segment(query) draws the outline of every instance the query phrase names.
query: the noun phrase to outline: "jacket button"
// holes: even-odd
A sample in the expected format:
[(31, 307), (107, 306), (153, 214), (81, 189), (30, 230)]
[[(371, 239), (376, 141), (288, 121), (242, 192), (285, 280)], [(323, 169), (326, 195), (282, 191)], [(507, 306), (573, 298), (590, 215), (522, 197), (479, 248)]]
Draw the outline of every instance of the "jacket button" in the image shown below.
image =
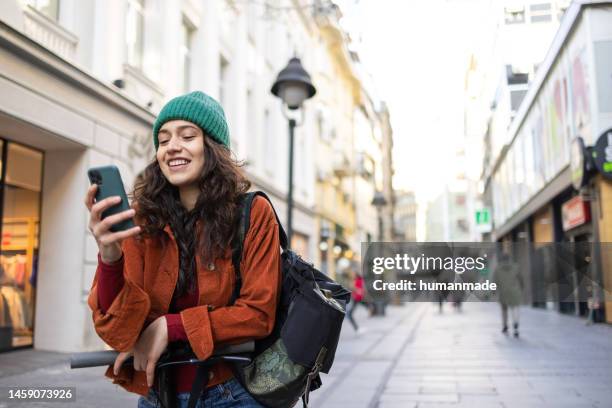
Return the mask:
[(212, 371), (210, 371), (208, 376), (210, 381), (211, 380), (214, 378), (214, 372)]
[(212, 271), (215, 270), (215, 264), (213, 263), (209, 263), (208, 265), (208, 269)]

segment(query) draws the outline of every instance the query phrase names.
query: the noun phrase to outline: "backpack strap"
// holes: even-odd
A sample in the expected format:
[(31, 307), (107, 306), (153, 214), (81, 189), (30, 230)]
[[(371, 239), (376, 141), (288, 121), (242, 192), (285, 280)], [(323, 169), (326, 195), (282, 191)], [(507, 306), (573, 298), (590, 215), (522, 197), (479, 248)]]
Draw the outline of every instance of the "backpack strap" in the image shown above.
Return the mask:
[(240, 266), (245, 238), (248, 232), (250, 225), (250, 219), (252, 204), (256, 196), (261, 196), (269, 202), (275, 216), (279, 229), (279, 237), (281, 248), (286, 251), (288, 247), (288, 239), (272, 203), (267, 195), (261, 191), (247, 192), (242, 198), (240, 206), (240, 220), (238, 224), (238, 233), (236, 234), (232, 243), (232, 262), (235, 274), (235, 285), (229, 305), (233, 305), (239, 296), (242, 284), (242, 280)]
[(203, 365), (197, 366), (196, 374), (189, 397), (187, 408), (196, 408), (198, 401), (205, 391), (208, 383), (209, 377), (209, 367)]

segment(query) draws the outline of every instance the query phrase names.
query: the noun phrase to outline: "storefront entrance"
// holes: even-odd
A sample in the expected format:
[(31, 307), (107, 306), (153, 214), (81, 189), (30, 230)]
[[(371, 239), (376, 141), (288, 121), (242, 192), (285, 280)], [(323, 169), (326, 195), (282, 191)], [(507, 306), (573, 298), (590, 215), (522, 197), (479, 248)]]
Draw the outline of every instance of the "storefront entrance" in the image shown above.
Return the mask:
[(561, 255), (559, 261), (567, 264), (567, 267), (560, 266), (560, 279), (567, 283), (570, 290), (566, 293), (567, 297), (561, 297), (566, 300), (558, 305), (561, 312), (587, 317), (589, 313), (587, 299), (592, 296), (593, 286), (597, 280), (595, 274), (595, 266), (593, 262), (593, 225), (591, 220), (590, 205), (581, 196), (577, 195), (566, 201), (561, 205), (562, 227), (563, 232), (562, 243), (563, 254), (568, 255), (567, 259)]
[(0, 208), (1, 227), (0, 254), (0, 352), (20, 347), (33, 345), (34, 321), (38, 258), (43, 158), (43, 153), (19, 144), (0, 139), (0, 199), (2, 204)]

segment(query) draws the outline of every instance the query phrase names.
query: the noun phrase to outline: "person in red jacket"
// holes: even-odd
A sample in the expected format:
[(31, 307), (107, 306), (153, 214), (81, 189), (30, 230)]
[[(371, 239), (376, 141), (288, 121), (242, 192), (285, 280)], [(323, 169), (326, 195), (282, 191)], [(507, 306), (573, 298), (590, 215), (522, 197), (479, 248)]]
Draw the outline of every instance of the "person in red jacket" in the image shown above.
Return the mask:
[[(258, 197), (253, 202), (249, 231), (245, 238), (241, 263), (242, 283), (240, 295), (233, 305), (228, 306), (234, 287), (235, 278), (231, 257), (231, 242), (237, 228), (239, 200), (251, 186), (230, 154), (228, 129), (223, 110), (217, 102), (202, 92), (193, 92), (173, 99), (163, 107), (154, 125), (153, 134), (156, 155), (137, 182), (133, 194), (133, 208), (118, 214), (102, 218), (103, 211), (121, 201), (117, 196), (95, 202), (96, 184), (89, 188), (85, 200), (90, 213), (89, 228), (96, 240), (99, 250), (98, 266), (88, 301), (97, 333), (107, 344), (120, 352), (113, 366), (105, 374), (127, 390), (142, 395), (137, 407), (148, 408), (159, 404), (153, 389), (155, 364), (170, 343), (187, 340), (199, 360), (208, 358), (216, 346), (239, 343), (265, 337), (273, 330), (280, 287), (280, 258), (279, 227), (271, 207), (267, 201)], [(261, 407), (233, 377), (230, 367), (221, 363), (211, 368), (207, 388), (199, 402), (201, 407)], [(194, 366), (183, 366), (175, 371), (179, 407), (186, 407), (195, 374)], [(110, 232), (110, 225), (133, 217), (137, 225), (128, 231)], [(133, 365), (121, 365), (129, 356), (133, 356)]]
[(352, 280), (352, 294), (351, 301), (347, 308), (346, 315), (354, 330), (358, 333), (362, 332), (354, 318), (353, 314), (356, 308), (360, 304), (365, 305), (364, 299), (365, 293), (365, 285), (364, 278), (358, 273), (351, 269), (349, 272), (349, 276)]

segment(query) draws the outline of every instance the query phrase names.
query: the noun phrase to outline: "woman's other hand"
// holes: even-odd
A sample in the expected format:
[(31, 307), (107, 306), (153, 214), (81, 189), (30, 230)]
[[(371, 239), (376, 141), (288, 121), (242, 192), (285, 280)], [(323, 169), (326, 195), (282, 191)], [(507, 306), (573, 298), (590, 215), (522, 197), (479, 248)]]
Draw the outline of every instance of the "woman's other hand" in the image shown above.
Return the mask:
[(128, 352), (120, 352), (116, 358), (113, 366), (113, 370), (115, 377), (119, 372), (122, 365), (129, 357), (133, 355), (133, 354), (132, 350)]
[(135, 370), (146, 371), (147, 385), (151, 388), (154, 380), (155, 366), (161, 355), (166, 349), (168, 345), (168, 333), (167, 324), (165, 316), (161, 316), (154, 321), (143, 331), (134, 348), (134, 366)]
[(106, 209), (118, 204), (122, 201), (119, 196), (109, 197), (98, 202), (94, 201), (97, 188), (97, 184), (92, 184), (88, 190), (85, 199), (85, 204), (90, 213), (90, 218), (88, 226), (97, 242), (102, 261), (106, 263), (112, 263), (117, 261), (122, 257), (121, 241), (140, 232), (140, 227), (136, 226), (127, 230), (115, 232), (110, 231), (111, 226), (122, 221), (133, 217), (135, 213), (134, 209), (127, 210), (117, 214), (112, 215), (102, 219), (102, 214)]

